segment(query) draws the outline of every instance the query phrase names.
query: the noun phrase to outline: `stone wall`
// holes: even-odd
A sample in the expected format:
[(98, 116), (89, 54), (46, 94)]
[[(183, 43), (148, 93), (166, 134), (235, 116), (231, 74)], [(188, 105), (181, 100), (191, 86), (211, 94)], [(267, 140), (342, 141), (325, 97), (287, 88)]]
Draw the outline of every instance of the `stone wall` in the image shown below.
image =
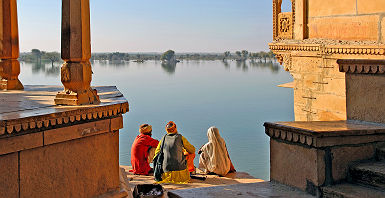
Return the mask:
[(369, 1), (365, 0), (342, 0), (338, 1), (332, 0), (313, 0), (307, 1), (308, 5), (308, 38), (322, 38), (342, 40), (361, 40), (380, 41), (384, 41), (385, 35), (385, 0), (373, 0)]
[(335, 120), (342, 120), (346, 119), (345, 83), (344, 73), (339, 72), (335, 59), (329, 59), (325, 57), (314, 57), (292, 56), (292, 65), (290, 72), (293, 77), (295, 86), (294, 89), (294, 105), (295, 119), (298, 121), (307, 121), (320, 120), (324, 121)]
[(0, 184), (0, 197), (14, 198), (21, 197), (93, 197), (109, 193), (119, 194), (120, 190), (119, 173), (119, 129), (123, 127), (122, 115), (113, 118), (76, 124), (59, 128), (24, 134), (0, 139), (0, 164), (2, 168)]
[[(347, 103), (345, 73), (340, 71), (337, 62), (340, 59), (362, 59), (366, 60), (370, 59), (374, 60), (379, 59), (383, 59), (385, 55), (385, 45), (378, 44), (376, 45), (361, 45), (358, 43), (350, 41), (341, 41), (321, 39), (307, 39), (300, 41), (295, 41), (281, 40), (270, 44), (270, 49), (275, 53), (278, 60), (293, 77), (294, 83), (294, 112), (296, 121), (322, 121), (343, 120), (347, 120)], [(367, 92), (356, 92), (357, 97), (365, 97)]]

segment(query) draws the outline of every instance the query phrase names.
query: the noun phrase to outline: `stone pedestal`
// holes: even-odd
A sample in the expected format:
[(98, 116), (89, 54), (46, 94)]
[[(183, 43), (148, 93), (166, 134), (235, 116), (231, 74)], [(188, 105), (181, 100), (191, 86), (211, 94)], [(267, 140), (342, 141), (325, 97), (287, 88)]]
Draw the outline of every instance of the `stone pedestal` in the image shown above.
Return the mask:
[(18, 78), (18, 76), (20, 73), (20, 64), (18, 60), (4, 60), (0, 61), (0, 89), (5, 90), (19, 90), (24, 88), (22, 84)]
[(320, 191), (320, 187), (329, 185), (343, 181), (347, 178), (349, 165), (358, 161), (374, 158), (376, 148), (380, 147), (385, 145), (385, 125), (375, 123), (356, 121), (316, 121), (312, 122), (287, 122), (265, 123), (266, 133), (270, 138), (270, 176), (271, 180), (301, 189), (315, 195), (319, 195)]
[(120, 189), (119, 172), (119, 129), (123, 128), (123, 121), (122, 114), (128, 111), (128, 103), (119, 91), (114, 87), (96, 87), (101, 96), (101, 103), (97, 105), (82, 106), (78, 107), (58, 106), (54, 105), (53, 99), (55, 95), (61, 88), (52, 86), (26, 86), (24, 91), (7, 91), (7, 94), (0, 94), (1, 103), (0, 108), (0, 164), (2, 168), (0, 175), (0, 197), (42, 197), (124, 197), (128, 194)]

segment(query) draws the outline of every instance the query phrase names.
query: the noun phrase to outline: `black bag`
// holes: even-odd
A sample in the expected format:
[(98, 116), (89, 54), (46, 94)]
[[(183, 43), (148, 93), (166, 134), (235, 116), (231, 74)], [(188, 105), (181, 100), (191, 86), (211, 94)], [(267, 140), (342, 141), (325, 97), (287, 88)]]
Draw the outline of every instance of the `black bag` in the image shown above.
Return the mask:
[(163, 148), (165, 140), (165, 138), (167, 135), (167, 134), (163, 137), (162, 142), (162, 144), (159, 152), (154, 159), (154, 176), (156, 181), (162, 181), (162, 174), (164, 173), (163, 168), (163, 163), (164, 157)]

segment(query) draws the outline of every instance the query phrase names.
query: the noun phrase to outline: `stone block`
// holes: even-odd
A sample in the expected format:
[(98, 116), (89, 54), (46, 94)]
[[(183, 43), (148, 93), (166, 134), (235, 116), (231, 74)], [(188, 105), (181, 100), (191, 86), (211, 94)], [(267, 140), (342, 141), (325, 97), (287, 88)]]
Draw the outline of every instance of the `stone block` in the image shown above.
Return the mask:
[(39, 133), (35, 133), (27, 134), (19, 136), (15, 136), (7, 138), (4, 138), (0, 139), (0, 155), (16, 152), (24, 150), (43, 146), (43, 135), (40, 131)]
[[(325, 16), (344, 15), (351, 15), (356, 14), (356, 0), (341, 0), (337, 2), (334, 0), (310, 0), (312, 1), (308, 1), (308, 9), (309, 17), (320, 17)], [(334, 6), (329, 6), (332, 5)]]
[(379, 16), (375, 15), (366, 15), (364, 16), (351, 16), (337, 17), (315, 18), (310, 18), (308, 26), (309, 28), (309, 38), (321, 38), (341, 40), (364, 40), (377, 41), (378, 39), (379, 27), (378, 29)]
[(341, 113), (346, 112), (346, 97), (334, 95), (332, 94), (327, 94), (319, 93), (321, 94), (316, 94), (315, 97), (316, 98), (312, 103), (312, 109), (316, 109), (321, 110), (335, 112), (339, 112)]
[(332, 111), (329, 111), (321, 110), (316, 113), (318, 114), (314, 116), (314, 120), (311, 121), (331, 121), (346, 120), (346, 113), (340, 113)]
[(331, 149), (332, 159), (332, 172), (333, 180), (335, 181), (339, 181), (344, 179), (347, 177), (349, 166), (352, 162), (368, 159), (373, 157), (375, 153), (375, 148), (374, 144), (368, 144), (370, 145), (365, 145), (354, 147), (339, 147), (333, 148)]
[(2, 170), (0, 172), (0, 198), (18, 198), (19, 189), (18, 180), (18, 153), (12, 153), (12, 154), (0, 156), (0, 166)]
[(66, 141), (81, 138), (88, 136), (96, 135), (102, 133), (106, 133), (110, 131), (109, 127), (110, 125), (110, 121), (108, 118), (107, 120), (103, 120), (81, 124), (55, 129), (44, 131), (44, 145), (48, 145)]
[(123, 128), (123, 118), (124, 117), (120, 116), (116, 118), (112, 118), (111, 121), (111, 127), (110, 131), (115, 131), (120, 129)]
[(383, 103), (385, 96), (385, 87), (383, 86), (385, 83), (385, 75), (372, 75), (350, 74), (346, 74), (347, 106), (347, 113), (348, 119), (360, 120), (372, 122), (378, 122), (385, 123), (385, 117), (382, 115), (385, 111), (385, 104)]
[(295, 103), (294, 105), (294, 109), (295, 119), (297, 121), (308, 121), (307, 119), (307, 115), (308, 113), (302, 110), (305, 109), (305, 106), (299, 105)]
[(383, 17), (381, 21), (381, 33), (382, 33), (381, 37), (381, 41), (384, 42), (385, 40), (385, 17)]
[(22, 151), (20, 154), (20, 197), (39, 197), (43, 198), (47, 197), (94, 197), (112, 191), (119, 189), (119, 133), (105, 133), (97, 135), (50, 145), (31, 150)]
[(324, 84), (323, 87), (323, 92), (330, 94), (336, 95), (344, 97), (346, 96), (346, 92), (345, 79), (331, 78), (325, 78), (323, 81), (328, 84)]
[(323, 184), (325, 180), (325, 172), (324, 151), (311, 148), (307, 148), (300, 146), (279, 142), (275, 140), (271, 139), (270, 144), (270, 178), (275, 181), (298, 188), (305, 191), (309, 182), (315, 185), (315, 186), (319, 186)]
[(365, 14), (376, 13), (385, 12), (385, 0), (377, 0), (373, 1), (361, 0), (357, 0), (357, 8), (358, 14)]

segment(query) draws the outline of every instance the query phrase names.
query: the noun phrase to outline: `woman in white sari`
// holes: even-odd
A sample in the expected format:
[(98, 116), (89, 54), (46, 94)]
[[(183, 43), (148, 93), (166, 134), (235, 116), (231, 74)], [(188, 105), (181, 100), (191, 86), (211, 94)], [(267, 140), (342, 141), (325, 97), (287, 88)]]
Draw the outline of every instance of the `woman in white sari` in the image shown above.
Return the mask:
[(236, 171), (233, 166), (228, 153), (225, 142), (219, 134), (219, 130), (215, 127), (210, 127), (207, 132), (209, 142), (204, 145), (197, 153), (202, 155), (200, 155), (199, 164), (199, 168), (208, 173), (214, 173), (221, 176), (225, 176), (227, 173)]

